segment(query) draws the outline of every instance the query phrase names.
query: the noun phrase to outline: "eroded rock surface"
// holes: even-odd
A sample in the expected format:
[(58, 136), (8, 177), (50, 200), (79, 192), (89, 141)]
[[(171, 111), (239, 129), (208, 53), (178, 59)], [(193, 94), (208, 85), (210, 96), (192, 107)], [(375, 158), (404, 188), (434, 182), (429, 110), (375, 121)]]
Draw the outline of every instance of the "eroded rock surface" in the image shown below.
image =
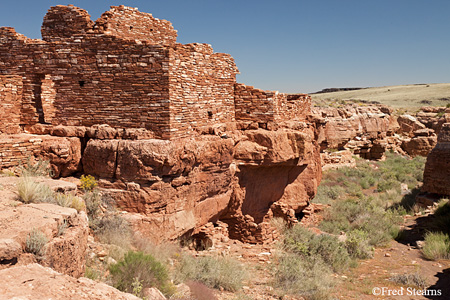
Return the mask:
[(424, 172), (424, 182), (422, 187), (422, 191), (441, 195), (450, 196), (450, 184), (449, 186), (450, 178), (450, 123), (445, 123), (442, 127), (438, 136), (437, 144), (428, 156)]
[[(48, 266), (60, 272), (76, 277), (83, 276), (85, 269), (85, 261), (88, 231), (87, 215), (83, 212), (79, 213), (74, 209), (46, 203), (23, 204), (15, 201), (16, 194), (9, 189), (16, 186), (17, 178), (1, 177), (0, 181), (3, 187), (10, 192), (2, 191), (2, 196), (0, 208), (0, 259), (3, 263), (2, 267), (6, 267), (17, 264), (19, 265), (37, 261), (44, 266)], [(47, 240), (41, 256), (35, 258), (33, 254), (26, 253), (26, 243), (27, 237), (32, 230), (36, 230), (44, 234)], [(60, 189), (65, 189), (68, 185), (64, 184)], [(57, 184), (54, 184), (54, 189), (59, 189)]]
[[(131, 213), (126, 216), (140, 232), (156, 240), (175, 238), (187, 233), (192, 233), (207, 223), (222, 220), (230, 225), (230, 235), (236, 238), (257, 242), (263, 240), (262, 228), (273, 215), (273, 206), (281, 217), (289, 210), (294, 210), (292, 219), (305, 208), (314, 195), (321, 177), (320, 160), (317, 146), (314, 142), (314, 127), (306, 127), (303, 131), (284, 129), (270, 131), (261, 129), (230, 133), (230, 137), (204, 136), (173, 141), (153, 140), (92, 140), (88, 142), (83, 158), (84, 172), (102, 178), (101, 183), (104, 193), (112, 195), (120, 208)], [(285, 207), (284, 212), (277, 207), (281, 206)]]
[(85, 278), (76, 278), (59, 273), (47, 267), (42, 266), (38, 264), (31, 264), (24, 266), (16, 266), (6, 269), (0, 271), (0, 299), (19, 299), (23, 300), (46, 299), (58, 299), (62, 300), (71, 299), (102, 300), (108, 300), (112, 299), (123, 300), (138, 300), (139, 298), (130, 294), (121, 292), (113, 287)]

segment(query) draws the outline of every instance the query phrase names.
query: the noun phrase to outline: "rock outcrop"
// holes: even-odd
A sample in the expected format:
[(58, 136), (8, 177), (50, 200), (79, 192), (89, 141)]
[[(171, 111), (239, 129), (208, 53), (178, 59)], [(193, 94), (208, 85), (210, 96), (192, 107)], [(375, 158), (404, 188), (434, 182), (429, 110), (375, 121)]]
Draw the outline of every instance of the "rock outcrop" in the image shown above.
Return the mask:
[(139, 300), (140, 298), (130, 294), (121, 292), (113, 287), (85, 278), (74, 278), (70, 276), (62, 274), (51, 269), (37, 264), (31, 264), (24, 266), (16, 266), (6, 269), (0, 271), (0, 299), (19, 299), (23, 300), (46, 299), (53, 299), (64, 300), (68, 299), (93, 300), (108, 300), (112, 299), (123, 300)]
[[(2, 267), (25, 264), (38, 261), (42, 265), (50, 267), (59, 272), (76, 277), (84, 276), (88, 230), (87, 215), (83, 212), (79, 213), (74, 209), (47, 203), (41, 203), (25, 204), (15, 201), (16, 197), (15, 190), (19, 179), (14, 177), (0, 177), (0, 182), (3, 188), (0, 203), (0, 260)], [(47, 242), (43, 248), (42, 254), (38, 257), (26, 251), (27, 238), (33, 230), (41, 232), (46, 238)], [(72, 185), (65, 182), (60, 183), (54, 181), (52, 188), (56, 190), (67, 190)]]
[(450, 196), (450, 184), (449, 186), (450, 178), (450, 123), (445, 123), (442, 127), (438, 136), (437, 144), (428, 156), (424, 172), (424, 182), (421, 190), (424, 192), (441, 195), (446, 197)]
[(400, 144), (393, 136), (398, 127), (395, 117), (391, 115), (391, 110), (383, 106), (366, 106), (348, 105), (342, 108), (324, 107), (314, 107), (312, 111), (316, 118), (316, 122), (322, 125), (319, 127), (318, 142), (321, 146), (321, 150), (329, 149), (340, 150), (347, 149), (360, 156), (367, 159), (380, 159), (384, 156), (384, 152), (389, 149), (397, 148)]
[(314, 195), (320, 180), (321, 173), (318, 149), (314, 141), (314, 127), (308, 126), (302, 131), (283, 129), (271, 131), (261, 129), (242, 132), (229, 132), (227, 137), (221, 137), (208, 135), (171, 141), (155, 140), (89, 140), (83, 156), (84, 172), (99, 177), (103, 192), (112, 196), (120, 208), (129, 212), (127, 217), (141, 233), (155, 240), (173, 239), (185, 234), (193, 234), (201, 227), (209, 222), (222, 221), (229, 224), (230, 236), (252, 242), (260, 242), (268, 236), (263, 229), (274, 214), (285, 215), (287, 211), (293, 210), (292, 219), (306, 207)]

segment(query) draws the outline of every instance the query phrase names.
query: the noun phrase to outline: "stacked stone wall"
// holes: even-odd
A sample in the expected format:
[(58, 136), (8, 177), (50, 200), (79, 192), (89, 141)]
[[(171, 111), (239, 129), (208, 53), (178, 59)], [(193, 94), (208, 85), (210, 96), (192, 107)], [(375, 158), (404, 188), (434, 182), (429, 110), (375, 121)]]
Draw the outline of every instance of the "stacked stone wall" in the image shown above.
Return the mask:
[(62, 5), (58, 5), (50, 8), (44, 18), (43, 24), (41, 28), (41, 32), (43, 40), (51, 42), (58, 42), (72, 39), (78, 36), (83, 35), (93, 30), (94, 23), (90, 18), (90, 16), (86, 10), (70, 5), (66, 6)]
[(169, 21), (155, 18), (149, 13), (139, 12), (137, 8), (122, 6), (111, 6), (111, 9), (103, 14), (95, 23), (95, 30), (101, 33), (110, 34), (122, 38), (136, 40), (147, 41), (153, 44), (168, 45), (172, 45), (176, 43), (177, 36), (177, 32)]
[(20, 165), (21, 163), (25, 163), (28, 159), (41, 151), (42, 139), (36, 136), (28, 135), (16, 135), (12, 136), (0, 137), (0, 169), (12, 167)]
[(305, 120), (307, 116), (311, 114), (311, 97), (305, 94), (290, 94), (280, 93), (276, 91), (266, 91), (242, 84), (235, 84), (235, 106), (236, 120), (245, 122), (247, 121), (256, 122), (262, 124), (269, 124), (275, 122), (281, 122), (294, 119), (299, 120)]
[(205, 44), (195, 44), (181, 45), (179, 44), (170, 51), (170, 90), (171, 108), (170, 112), (171, 120), (171, 136), (176, 137), (182, 136), (196, 128), (218, 124), (234, 123), (234, 85), (236, 81), (236, 75), (238, 72), (233, 58), (229, 54), (213, 53), (212, 46)]
[(274, 92), (266, 91), (242, 84), (235, 84), (235, 111), (236, 121), (248, 121), (266, 123), (274, 121)]
[(20, 112), (22, 96), (22, 77), (16, 76), (0, 75), (0, 133), (9, 133), (7, 134), (18, 133), (20, 130)]
[[(114, 127), (127, 128), (144, 128), (154, 131), (157, 137), (168, 138), (169, 130), (169, 103), (168, 48), (143, 42), (139, 43), (110, 36), (100, 35), (90, 35), (63, 43), (49, 43), (42, 41), (24, 39), (12, 29), (3, 29), (0, 33), (0, 39), (6, 42), (0, 44), (0, 65), (3, 67), (0, 74), (15, 74), (23, 77), (23, 97), (21, 113), (21, 125), (31, 125), (39, 122), (53, 124), (90, 126), (96, 124), (108, 124)], [(9, 54), (16, 53), (15, 57)]]
[(311, 97), (305, 94), (290, 94), (278, 93), (275, 97), (274, 105), (275, 117), (275, 121), (278, 122), (295, 119), (302, 120), (306, 120), (307, 116), (311, 114)]
[(0, 75), (16, 75), (22, 78), (22, 98), (20, 104), (20, 125), (27, 127), (39, 123), (44, 124), (74, 126), (92, 126), (98, 124), (107, 124), (116, 128), (144, 128), (154, 133), (154, 137), (168, 139), (187, 136), (196, 131), (203, 132), (225, 126), (229, 129), (236, 127), (236, 120), (256, 122), (266, 129), (268, 124), (299, 117), (304, 118), (309, 112), (310, 99), (304, 95), (289, 95), (268, 91), (264, 91), (236, 83), (237, 66), (229, 54), (214, 53), (212, 47), (206, 44), (192, 44), (184, 45), (176, 43), (176, 32), (170, 22), (154, 18), (151, 14), (141, 13), (137, 9), (123, 6), (114, 6), (94, 23), (86, 11), (77, 7), (57, 5), (49, 9), (42, 27), (43, 40), (33, 40), (15, 32), (13, 28), (0, 28)]

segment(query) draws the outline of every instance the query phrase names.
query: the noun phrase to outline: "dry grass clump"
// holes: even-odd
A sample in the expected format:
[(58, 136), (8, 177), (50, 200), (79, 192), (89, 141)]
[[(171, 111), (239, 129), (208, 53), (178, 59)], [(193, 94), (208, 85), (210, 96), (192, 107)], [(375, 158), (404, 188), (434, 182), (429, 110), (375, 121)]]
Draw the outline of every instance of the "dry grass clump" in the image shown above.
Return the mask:
[(182, 282), (188, 280), (190, 280), (202, 283), (212, 288), (222, 288), (225, 290), (234, 292), (240, 289), (247, 276), (247, 274), (242, 265), (237, 261), (231, 258), (223, 257), (204, 256), (198, 257), (194, 257), (190, 255), (182, 255), (177, 267), (176, 276), (178, 281)]
[(70, 207), (76, 209), (78, 212), (86, 209), (83, 199), (70, 193), (65, 194), (61, 193), (54, 192), (50, 187), (44, 184), (35, 181), (34, 177), (20, 177), (18, 184), (18, 188), (19, 200), (27, 204), (30, 203), (50, 203), (58, 205), (64, 207)]
[(91, 227), (96, 235), (102, 243), (116, 245), (126, 249), (130, 248), (131, 242), (132, 232), (128, 222), (117, 213), (111, 213), (106, 215), (99, 219), (95, 220), (91, 223)]
[(20, 176), (29, 177), (47, 176), (51, 176), (54, 174), (53, 173), (50, 166), (50, 162), (45, 160), (43, 160), (40, 158), (36, 161), (30, 157), (28, 157), (26, 162), (23, 164), (21, 163), (18, 168), (18, 172)]
[(53, 203), (55, 200), (55, 196), (53, 191), (46, 185), (37, 182), (31, 177), (21, 177), (18, 183), (18, 188), (19, 198), (22, 202), (27, 203), (35, 203), (44, 202)]
[(427, 287), (427, 284), (425, 279), (421, 274), (417, 273), (412, 273), (408, 274), (401, 274), (395, 275), (390, 278), (390, 281), (392, 281), (398, 284), (408, 286), (408, 287), (413, 286), (423, 289)]
[(425, 244), (422, 250), (424, 257), (430, 260), (445, 259), (450, 259), (450, 240), (449, 235), (439, 232), (430, 232), (425, 235)]
[(44, 253), (44, 247), (48, 240), (44, 233), (36, 229), (32, 229), (32, 231), (27, 235), (25, 248), (26, 252), (31, 253), (37, 256), (42, 256)]

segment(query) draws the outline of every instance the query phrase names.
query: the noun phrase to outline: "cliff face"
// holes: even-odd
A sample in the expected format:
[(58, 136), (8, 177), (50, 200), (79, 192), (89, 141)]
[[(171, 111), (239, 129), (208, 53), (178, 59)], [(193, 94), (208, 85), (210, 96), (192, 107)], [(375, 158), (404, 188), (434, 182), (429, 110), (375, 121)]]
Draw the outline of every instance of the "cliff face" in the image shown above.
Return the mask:
[(428, 156), (424, 172), (424, 181), (422, 191), (425, 192), (446, 196), (450, 196), (450, 184), (449, 186), (450, 178), (450, 123), (445, 123), (440, 129), (437, 144)]
[(250, 242), (260, 242), (270, 237), (269, 220), (274, 216), (280, 216), (295, 222), (295, 213), (300, 214), (314, 195), (321, 176), (319, 150), (314, 141), (314, 127), (306, 127), (302, 131), (282, 129), (276, 131), (258, 130), (231, 133), (228, 137), (202, 136), (171, 141), (155, 140), (89, 140), (83, 156), (84, 172), (100, 177), (104, 192), (112, 196), (120, 208), (129, 212), (128, 217), (138, 231), (154, 240), (173, 239), (185, 234), (195, 234), (203, 226), (210, 222), (222, 221), (228, 224), (231, 237)]

